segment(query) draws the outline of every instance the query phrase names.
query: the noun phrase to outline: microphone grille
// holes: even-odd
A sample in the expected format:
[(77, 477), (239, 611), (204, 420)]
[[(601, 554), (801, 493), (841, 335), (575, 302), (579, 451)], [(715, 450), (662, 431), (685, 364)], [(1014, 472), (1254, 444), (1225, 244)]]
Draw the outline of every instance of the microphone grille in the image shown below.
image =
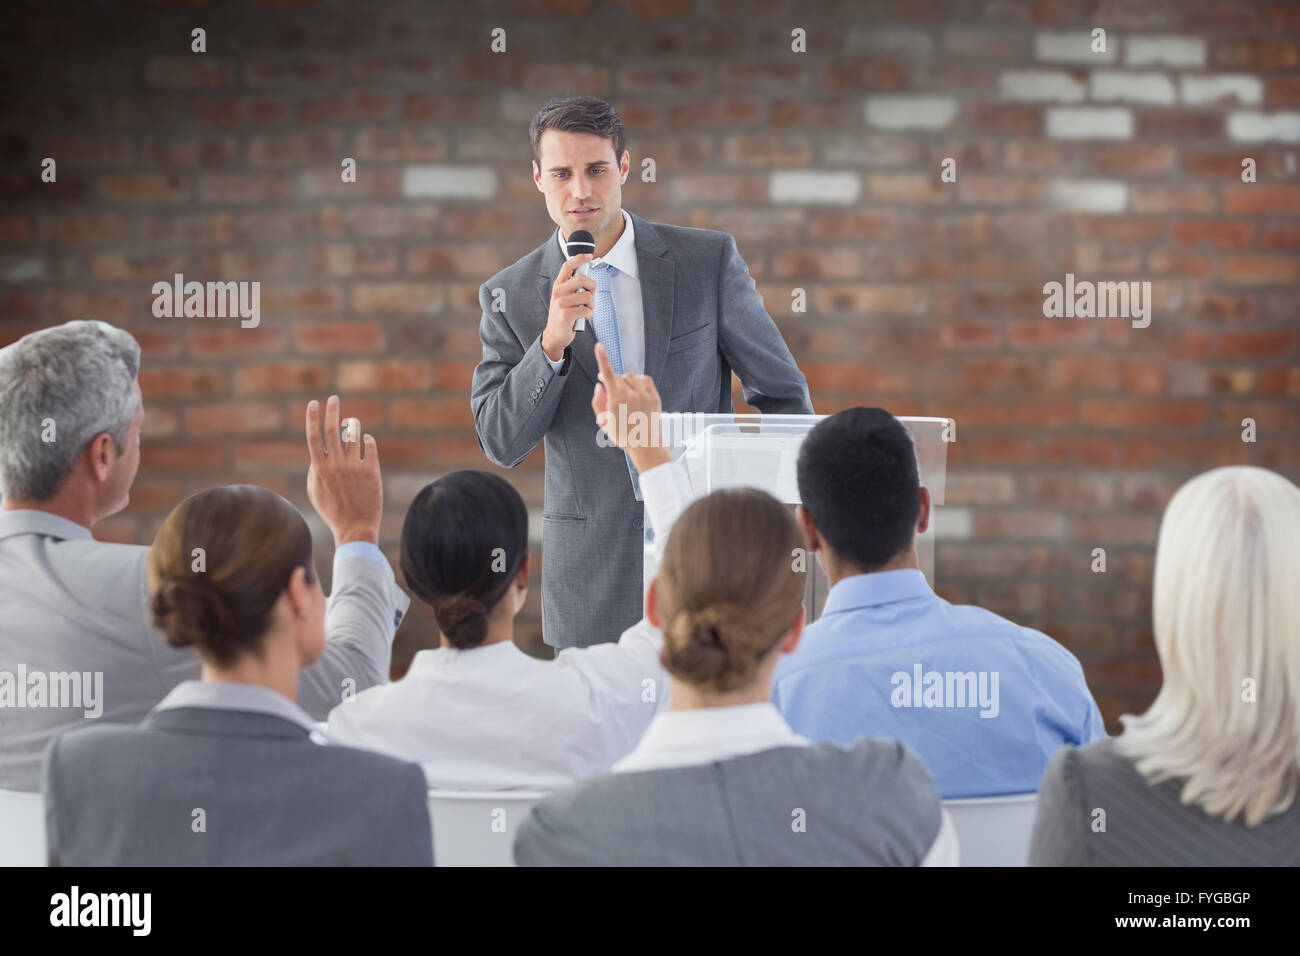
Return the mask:
[(566, 242), (566, 250), (568, 257), (589, 253), (594, 254), (594, 236), (586, 230), (575, 230), (568, 238)]

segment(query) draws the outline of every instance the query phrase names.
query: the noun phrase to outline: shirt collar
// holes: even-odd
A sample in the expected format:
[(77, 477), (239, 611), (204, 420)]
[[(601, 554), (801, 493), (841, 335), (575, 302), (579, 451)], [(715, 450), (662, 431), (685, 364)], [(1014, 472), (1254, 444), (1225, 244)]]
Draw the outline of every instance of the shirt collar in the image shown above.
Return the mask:
[(0, 510), (0, 538), (23, 534), (34, 533), (65, 540), (89, 540), (93, 537), (90, 529), (69, 519), (39, 509), (18, 509), (16, 510)]
[[(625, 224), (623, 232), (609, 253), (601, 258), (594, 259), (592, 264), (606, 262), (620, 272), (639, 279), (639, 270), (635, 244), (635, 231), (631, 216), (626, 209), (621, 209)], [(556, 239), (564, 259), (568, 258), (561, 230), (557, 228)]]
[(680, 710), (668, 710), (656, 715), (633, 753), (617, 763), (613, 770), (632, 771), (710, 762), (783, 746), (806, 746), (810, 741), (794, 733), (771, 701), (748, 704)]
[(835, 613), (863, 607), (890, 603), (929, 595), (933, 597), (933, 592), (921, 571), (913, 567), (893, 570), (859, 574), (844, 578), (833, 586), (828, 594), (822, 613), (822, 618)]
[(408, 669), (408, 674), (425, 674), (454, 667), (460, 673), (470, 670), (499, 668), (519, 659), (526, 661), (534, 660), (518, 648), (513, 641), (502, 641), (465, 649), (445, 647), (417, 651)]
[(252, 684), (190, 680), (182, 682), (154, 707), (152, 712), (189, 707), (250, 712), (275, 716), (290, 722), (313, 734), (320, 734), (320, 727), (297, 704), (271, 688)]

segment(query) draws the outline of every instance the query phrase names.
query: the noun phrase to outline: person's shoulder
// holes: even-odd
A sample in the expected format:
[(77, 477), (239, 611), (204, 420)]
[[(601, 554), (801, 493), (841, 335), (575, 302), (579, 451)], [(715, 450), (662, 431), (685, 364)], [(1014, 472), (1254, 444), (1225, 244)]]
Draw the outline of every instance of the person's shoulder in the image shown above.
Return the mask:
[(51, 546), (50, 555), (57, 561), (62, 573), (76, 576), (83, 584), (108, 579), (112, 581), (114, 591), (122, 591), (121, 584), (125, 575), (129, 573), (143, 576), (149, 548), (145, 545), (101, 541), (92, 539), (60, 540)]
[(967, 635), (974, 639), (1001, 640), (1009, 641), (1018, 653), (1031, 665), (1049, 666), (1082, 679), (1082, 668), (1077, 658), (1069, 649), (1046, 633), (1017, 623), (990, 610), (974, 605), (955, 605), (941, 599), (952, 621)]
[[(634, 819), (638, 796), (655, 790), (663, 770), (625, 773), (606, 773), (588, 779), (543, 799), (533, 806), (520, 823), (514, 844), (515, 861), (521, 865), (597, 865), (609, 862), (606, 856), (613, 834), (621, 830), (628, 819)], [(660, 788), (657, 792), (667, 794), (676, 792), (668, 788)]]
[(147, 727), (104, 723), (71, 729), (52, 738), (46, 746), (42, 771), (46, 780), (56, 775), (63, 790), (79, 781), (85, 781), (88, 786), (99, 788), (125, 772), (133, 776), (143, 772), (143, 763), (156, 752), (154, 735)]
[(1053, 757), (1053, 762), (1059, 759), (1072, 777), (1086, 779), (1106, 779), (1113, 782), (1138, 783), (1145, 787), (1145, 780), (1139, 772), (1133, 759), (1118, 746), (1119, 737), (1108, 737), (1086, 745), (1062, 747)]
[(803, 636), (794, 650), (779, 659), (774, 674), (774, 684), (784, 681), (795, 675), (834, 664), (834, 660), (850, 649), (844, 642), (836, 640), (837, 631), (827, 626), (823, 618), (805, 625)]
[(918, 796), (929, 797), (937, 804), (938, 799), (931, 777), (919, 757), (902, 742), (889, 738), (868, 735), (859, 737), (847, 746), (831, 743), (823, 743), (806, 749), (809, 760), (835, 771), (850, 779), (864, 779), (870, 781), (873, 787), (891, 792), (901, 800), (912, 801)]
[(47, 753), (56, 754), (63, 759), (75, 759), (84, 755), (102, 754), (105, 750), (136, 746), (146, 746), (149, 735), (147, 727), (101, 723), (71, 729), (51, 739), (47, 746)]
[(732, 235), (723, 231), (648, 221), (638, 217), (637, 228), (648, 225), (675, 254), (702, 255), (711, 252), (716, 256), (721, 248), (734, 241)]

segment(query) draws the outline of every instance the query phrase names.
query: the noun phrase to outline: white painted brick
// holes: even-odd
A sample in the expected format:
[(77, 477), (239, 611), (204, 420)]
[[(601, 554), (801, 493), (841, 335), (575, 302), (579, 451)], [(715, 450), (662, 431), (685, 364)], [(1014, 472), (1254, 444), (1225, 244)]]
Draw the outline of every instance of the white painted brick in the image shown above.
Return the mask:
[(972, 527), (971, 512), (969, 508), (951, 507), (942, 507), (933, 509), (933, 531), (936, 539), (951, 540), (969, 539), (972, 535)]
[(1091, 98), (1100, 101), (1122, 101), (1161, 105), (1173, 105), (1176, 99), (1176, 92), (1172, 82), (1165, 74), (1122, 71), (1094, 71), (1090, 77)]
[(1126, 63), (1131, 66), (1164, 65), (1174, 67), (1204, 68), (1206, 61), (1206, 43), (1204, 38), (1191, 36), (1130, 36), (1125, 39)]
[(1091, 31), (1087, 31), (1053, 32), (1041, 32), (1035, 35), (1035, 55), (1039, 60), (1093, 64), (1105, 64), (1115, 62), (1118, 38), (1113, 31), (1108, 31), (1106, 39), (1106, 53), (1093, 53)]
[(865, 106), (866, 121), (869, 125), (880, 128), (897, 129), (915, 128), (928, 129), (942, 128), (950, 124), (957, 112), (956, 98), (935, 96), (882, 95), (868, 97)]
[(1061, 107), (1047, 109), (1046, 128), (1049, 137), (1060, 139), (1128, 139), (1133, 137), (1133, 118), (1130, 110), (1119, 108), (1082, 108)]
[(929, 60), (933, 47), (933, 41), (930, 35), (924, 31), (912, 29), (880, 29), (857, 27), (850, 29), (845, 40), (845, 51), (850, 54), (875, 53), (884, 53), (915, 60)]
[(497, 172), (490, 167), (441, 165), (411, 165), (403, 169), (402, 194), (409, 198), (437, 198), (479, 200), (492, 198), (497, 189)]
[(1242, 74), (1224, 74), (1199, 76), (1191, 75), (1183, 76), (1181, 80), (1181, 93), (1183, 102), (1188, 105), (1203, 105), (1234, 101), (1242, 105), (1259, 105), (1263, 98), (1263, 85), (1260, 79), (1254, 76)]
[(774, 202), (792, 202), (851, 203), (858, 201), (861, 188), (860, 178), (855, 172), (842, 171), (788, 170), (772, 172), (769, 182), (769, 199)]
[(1049, 200), (1053, 206), (1066, 210), (1089, 213), (1112, 213), (1123, 212), (1127, 207), (1127, 183), (1114, 180), (1054, 180), (1050, 185)]
[(1300, 142), (1300, 112), (1288, 112), (1264, 113), (1256, 111), (1237, 111), (1229, 114), (1227, 129), (1231, 139), (1246, 141), (1275, 140), (1286, 142)]
[(1086, 97), (1086, 86), (1084, 82), (1069, 73), (1058, 71), (1012, 71), (999, 74), (999, 92), (1002, 99), (1025, 101), (1080, 102)]

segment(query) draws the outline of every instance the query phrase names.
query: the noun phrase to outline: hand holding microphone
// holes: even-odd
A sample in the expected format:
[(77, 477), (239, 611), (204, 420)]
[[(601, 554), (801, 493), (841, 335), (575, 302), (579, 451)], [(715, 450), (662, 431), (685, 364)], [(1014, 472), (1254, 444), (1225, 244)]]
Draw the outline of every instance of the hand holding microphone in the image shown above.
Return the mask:
[(563, 356), (564, 350), (573, 340), (576, 331), (581, 331), (585, 326), (586, 319), (593, 315), (596, 284), (587, 274), (589, 264), (594, 258), (594, 238), (586, 230), (575, 230), (566, 242), (566, 249), (570, 257), (564, 264), (553, 285), (547, 324), (542, 336), (542, 349), (552, 361), (559, 361)]

